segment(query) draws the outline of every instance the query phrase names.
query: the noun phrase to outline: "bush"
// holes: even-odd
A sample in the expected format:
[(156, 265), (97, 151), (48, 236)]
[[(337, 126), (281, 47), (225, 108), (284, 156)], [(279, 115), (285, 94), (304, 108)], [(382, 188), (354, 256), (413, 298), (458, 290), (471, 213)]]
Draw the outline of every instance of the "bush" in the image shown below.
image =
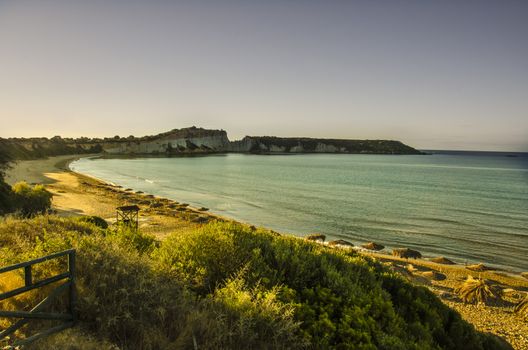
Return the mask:
[[(195, 299), (186, 297), (178, 281), (168, 279), (166, 275), (152, 270), (147, 256), (131, 249), (131, 245), (111, 234), (106, 234), (92, 224), (82, 223), (74, 219), (66, 219), (37, 217), (29, 220), (19, 220), (9, 219), (0, 224), (0, 245), (5, 243), (10, 247), (20, 247), (22, 252), (14, 250), (12, 254), (0, 254), (0, 266), (39, 257), (69, 248), (75, 248), (77, 252), (77, 280), (79, 327), (84, 333), (93, 335), (96, 339), (104, 339), (124, 349), (154, 349), (167, 348), (169, 344), (175, 340), (188, 314)], [(62, 272), (64, 267), (54, 261), (35, 265), (33, 272), (35, 279)], [(24, 305), (29, 305), (44, 298), (46, 292), (38, 290), (40, 294)], [(31, 328), (24, 330), (33, 335), (40, 324), (32, 322)], [(41, 345), (35, 344), (37, 348), (58, 348), (45, 342)], [(64, 300), (53, 307), (61, 311)], [(58, 337), (58, 344), (65, 342)], [(13, 232), (18, 238), (11, 237)], [(88, 346), (92, 341), (86, 340)], [(14, 302), (10, 299), (6, 302)]]
[(91, 223), (98, 227), (102, 229), (106, 229), (108, 228), (108, 224), (105, 219), (102, 218), (97, 216), (83, 216), (78, 218), (79, 221)]
[(123, 247), (127, 248), (131, 251), (137, 252), (141, 254), (153, 252), (152, 251), (155, 247), (156, 240), (154, 236), (147, 234), (143, 233), (139, 230), (129, 226), (121, 225), (116, 228), (110, 229), (105, 232), (107, 236), (108, 240), (114, 241), (119, 243)]
[(199, 295), (205, 296), (214, 291), (228, 278), (242, 269), (247, 269), (245, 282), (248, 287), (263, 286), (269, 289), (280, 288), (279, 299), (294, 310), (294, 320), (301, 325), (298, 330), (304, 341), (314, 348), (373, 349), (456, 349), (460, 348), (483, 349), (482, 337), (454, 311), (445, 306), (428, 290), (412, 286), (368, 258), (346, 251), (336, 251), (314, 243), (284, 236), (276, 236), (262, 230), (253, 231), (240, 225), (215, 223), (207, 225), (204, 229), (185, 236), (174, 235), (165, 240), (155, 254), (160, 271), (170, 271), (177, 279), (186, 283)]
[(44, 213), (51, 207), (52, 194), (45, 189), (43, 185), (39, 185), (31, 186), (25, 182), (19, 182), (13, 186), (15, 206), (22, 216), (27, 217)]
[(252, 287), (248, 286), (245, 274), (246, 270), (242, 269), (240, 273), (229, 279), (223, 284), (218, 286), (213, 293), (201, 300), (199, 312), (193, 312), (187, 320), (185, 328), (181, 336), (182, 340), (188, 339), (186, 343), (180, 343), (181, 348), (192, 349), (194, 341), (199, 348), (205, 349), (303, 349), (308, 345), (299, 335), (299, 323), (294, 320), (292, 306), (280, 301), (280, 288), (268, 289), (259, 285)]
[(5, 183), (3, 179), (0, 174), (0, 215), (2, 215), (11, 211), (12, 211), (13, 203), (12, 204), (13, 198), (13, 196), (11, 188)]

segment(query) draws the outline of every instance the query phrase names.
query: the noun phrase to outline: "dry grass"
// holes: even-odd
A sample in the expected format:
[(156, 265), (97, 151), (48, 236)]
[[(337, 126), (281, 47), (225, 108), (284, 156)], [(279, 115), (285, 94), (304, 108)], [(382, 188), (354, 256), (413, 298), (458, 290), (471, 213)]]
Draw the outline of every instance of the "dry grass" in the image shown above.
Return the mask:
[(47, 350), (51, 349), (74, 350), (119, 350), (119, 347), (104, 340), (97, 339), (96, 337), (89, 335), (82, 331), (79, 327), (75, 327), (42, 339), (30, 344), (26, 349), (33, 350)]

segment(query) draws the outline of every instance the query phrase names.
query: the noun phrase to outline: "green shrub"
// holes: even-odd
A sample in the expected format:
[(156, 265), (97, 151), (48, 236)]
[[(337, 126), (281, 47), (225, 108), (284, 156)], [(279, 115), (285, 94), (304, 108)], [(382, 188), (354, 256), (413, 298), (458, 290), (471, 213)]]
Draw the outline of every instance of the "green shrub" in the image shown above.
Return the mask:
[(281, 301), (279, 297), (280, 291), (278, 287), (269, 289), (259, 286), (252, 287), (248, 286), (245, 276), (246, 269), (243, 269), (240, 273), (226, 281), (211, 294), (201, 300), (199, 310), (190, 314), (185, 327), (181, 334), (181, 339), (188, 342), (178, 344), (185, 349), (192, 349), (194, 341), (199, 349), (301, 349), (306, 348), (308, 344), (302, 339), (299, 332), (300, 324), (293, 319), (293, 307)]
[(14, 199), (16, 208), (20, 212), (22, 216), (27, 217), (46, 212), (51, 206), (52, 194), (45, 189), (43, 185), (36, 185), (32, 186), (24, 182), (19, 182), (13, 186)]
[(215, 223), (208, 225), (201, 230), (185, 236), (175, 235), (168, 238), (154, 254), (160, 271), (169, 271), (179, 280), (184, 282), (200, 295), (206, 296), (215, 291), (225, 281), (243, 268), (247, 269), (245, 281), (249, 287), (262, 286), (269, 289), (280, 288), (279, 299), (294, 308), (294, 320), (301, 324), (300, 331), (304, 340), (314, 348), (365, 349), (456, 349), (460, 348), (483, 349), (483, 338), (454, 311), (445, 306), (430, 291), (412, 286), (371, 260), (354, 252), (336, 251), (314, 243), (293, 238), (273, 235), (261, 230), (253, 231), (240, 225)]
[(97, 216), (83, 216), (78, 218), (79, 221), (91, 223), (98, 227), (102, 229), (106, 229), (108, 228), (108, 224), (105, 219), (102, 218)]
[(108, 229), (110, 230), (105, 231), (108, 238), (110, 240), (117, 242), (122, 246), (130, 250), (131, 251), (138, 252), (141, 254), (148, 253), (152, 252), (155, 247), (156, 240), (154, 236), (147, 234), (141, 232), (141, 231), (129, 226), (121, 225), (116, 228)]

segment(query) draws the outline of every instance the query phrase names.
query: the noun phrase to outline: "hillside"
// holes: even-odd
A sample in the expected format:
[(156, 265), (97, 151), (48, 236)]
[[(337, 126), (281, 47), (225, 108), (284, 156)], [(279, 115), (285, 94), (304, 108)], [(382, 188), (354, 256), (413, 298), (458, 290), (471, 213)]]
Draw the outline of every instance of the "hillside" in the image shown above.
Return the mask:
[(263, 136), (252, 137), (248, 136), (240, 141), (231, 142), (231, 150), (238, 152), (263, 153), (341, 153), (364, 154), (421, 154), (421, 152), (398, 141), (386, 140), (355, 140), (333, 139), (299, 138), (286, 138)]
[(149, 154), (153, 155), (164, 154), (170, 155), (184, 153), (213, 153), (224, 152), (228, 149), (229, 141), (227, 137), (227, 133), (223, 130), (209, 130), (201, 128), (191, 127), (192, 128), (177, 129), (164, 133), (152, 136), (128, 140), (124, 142), (103, 145), (104, 152), (111, 154)]
[(56, 137), (50, 138), (20, 138), (0, 139), (0, 153), (8, 156), (12, 159), (33, 159), (49, 156), (72, 154), (103, 153), (117, 155), (166, 155), (220, 153), (228, 152), (245, 153), (355, 153), (382, 154), (421, 154), (417, 150), (398, 141), (384, 140), (350, 140), (328, 139), (297, 138), (261, 137), (247, 136), (239, 141), (230, 141), (225, 130), (212, 130), (194, 127), (178, 129), (156, 135), (139, 137), (129, 136), (125, 138), (117, 136), (110, 138), (81, 138), (77, 139)]
[[(6, 265), (69, 248), (77, 248), (78, 300), (79, 322), (75, 328), (36, 343), (32, 348), (116, 349), (241, 349), (507, 349), (511, 348), (493, 337), (478, 332), (425, 288), (413, 286), (378, 262), (350, 250), (332, 249), (319, 244), (231, 222), (212, 222), (194, 231), (172, 234), (160, 242), (145, 234), (134, 234), (124, 229), (100, 228), (80, 218), (61, 218), (50, 216), (22, 220), (10, 219), (0, 223), (0, 266)], [(43, 296), (41, 292), (0, 302), (1, 307), (8, 310), (33, 303)], [(12, 274), (0, 281), (0, 290), (23, 283), (22, 275)], [(35, 275), (50, 275), (59, 271), (59, 264), (41, 264), (36, 266)], [(34, 321), (23, 333), (32, 334), (43, 325)], [(57, 303), (53, 309), (60, 310), (65, 304)]]

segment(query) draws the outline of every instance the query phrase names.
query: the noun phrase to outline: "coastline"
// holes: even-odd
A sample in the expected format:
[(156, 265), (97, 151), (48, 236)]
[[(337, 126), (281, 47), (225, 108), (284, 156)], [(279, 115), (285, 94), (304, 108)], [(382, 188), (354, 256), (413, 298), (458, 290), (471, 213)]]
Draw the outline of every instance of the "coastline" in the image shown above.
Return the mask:
[(55, 182), (53, 178), (47, 176), (48, 173), (54, 173), (58, 171), (69, 171), (69, 164), (74, 161), (85, 156), (83, 155), (66, 155), (62, 156), (59, 156), (33, 160), (22, 160), (11, 162), (10, 163), (5, 175), (5, 180), (10, 186), (17, 182), (24, 181), (28, 183), (41, 183), (45, 185)]
[(412, 156), (405, 157), (358, 155), (307, 155), (296, 157), (229, 154), (186, 159), (182, 157), (155, 158), (139, 156), (126, 158), (82, 159), (70, 165), (74, 171), (95, 176), (122, 186), (179, 201), (186, 201), (196, 207), (207, 206), (217, 214), (239, 221), (285, 233), (303, 237), (310, 233), (325, 233), (327, 240), (344, 239), (357, 246), (372, 240), (385, 246), (388, 250), (406, 247), (419, 251), (423, 256), (431, 258), (443, 256), (459, 264), (467, 265), (483, 263), (497, 269), (519, 273), (528, 270), (528, 261), (526, 257), (526, 202), (521, 200), (525, 191), (522, 177), (527, 170), (519, 164), (520, 171), (492, 180), (504, 170), (516, 170), (516, 164), (499, 158), (483, 162), (474, 158), (440, 156), (435, 160)]
[[(122, 205), (135, 204), (140, 207), (140, 227), (144, 232), (152, 234), (161, 240), (169, 233), (176, 232), (183, 233), (196, 229), (211, 220), (234, 221), (234, 220), (216, 215), (200, 208), (193, 208), (187, 204), (143, 193), (139, 193), (86, 175), (71, 171), (67, 165), (81, 157), (89, 157), (90, 155), (74, 155), (68, 156), (53, 157), (43, 160), (21, 161), (13, 165), (7, 175), (9, 183), (23, 180), (42, 183), (54, 194), (53, 207), (59, 215), (67, 216), (78, 215), (98, 215), (110, 222), (114, 220), (115, 208)], [(423, 286), (433, 291), (446, 304), (456, 310), (479, 330), (492, 333), (506, 338), (516, 349), (528, 348), (528, 324), (512, 312), (513, 302), (528, 291), (528, 280), (518, 275), (510, 275), (503, 271), (470, 271), (462, 265), (443, 265), (423, 259), (404, 259), (395, 257), (385, 252), (374, 252), (363, 250), (356, 250), (361, 254), (367, 255), (383, 263), (393, 270), (399, 272), (412, 283)], [(494, 281), (506, 289), (512, 290), (504, 306), (480, 306), (461, 303), (454, 297), (454, 288), (468, 276), (479, 277)], [(444, 279), (430, 278), (425, 272), (439, 273)]]

